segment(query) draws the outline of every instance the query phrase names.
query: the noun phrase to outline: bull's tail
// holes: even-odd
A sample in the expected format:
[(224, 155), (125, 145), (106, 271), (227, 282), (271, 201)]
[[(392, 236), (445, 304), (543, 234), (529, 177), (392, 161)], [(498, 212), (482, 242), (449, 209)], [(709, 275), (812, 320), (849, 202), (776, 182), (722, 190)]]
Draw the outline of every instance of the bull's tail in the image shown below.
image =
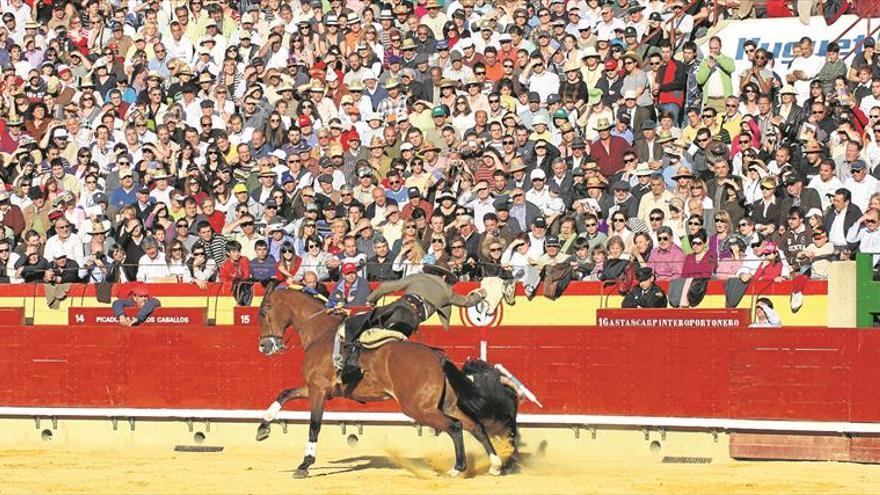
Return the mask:
[[(483, 425), (488, 435), (496, 440), (493, 444), (505, 461), (514, 454), (516, 449), (518, 400), (515, 392), (501, 383), (499, 372), (483, 360), (469, 360), (460, 371), (452, 362), (446, 360), (443, 366), (444, 373), (449, 383), (456, 394), (458, 408), (471, 419)], [(502, 450), (496, 442), (502, 440), (506, 448)]]

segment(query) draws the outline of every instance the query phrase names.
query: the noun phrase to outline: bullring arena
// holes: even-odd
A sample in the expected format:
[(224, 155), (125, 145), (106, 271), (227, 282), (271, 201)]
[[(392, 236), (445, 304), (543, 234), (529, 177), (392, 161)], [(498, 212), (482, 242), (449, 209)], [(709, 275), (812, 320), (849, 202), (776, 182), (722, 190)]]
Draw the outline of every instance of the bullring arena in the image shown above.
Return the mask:
[[(205, 297), (193, 287), (156, 284), (150, 290), (164, 302), (156, 316), (162, 323), (147, 323), (134, 331), (104, 321), (109, 309), (91, 301), (92, 287), (81, 286), (82, 298), (70, 298), (63, 313), (32, 304), (33, 287), (4, 286), (0, 301), (4, 307), (0, 367), (4, 376), (0, 428), (0, 492), (253, 493), (384, 493), (388, 491), (454, 493), (873, 493), (880, 489), (880, 472), (873, 463), (879, 458), (876, 358), (878, 339), (871, 329), (836, 329), (830, 300), (855, 315), (859, 300), (845, 294), (864, 283), (852, 263), (839, 277), (852, 277), (848, 283), (811, 283), (805, 290), (806, 303), (798, 314), (781, 312), (792, 327), (768, 330), (746, 330), (749, 308), (723, 310), (721, 287), (710, 283), (705, 310), (668, 310), (659, 316), (644, 312), (636, 317), (618, 309), (620, 296), (603, 294), (599, 284), (575, 283), (561, 300), (527, 299), (520, 293), (515, 306), (502, 306), (490, 318), (461, 310), (447, 333), (431, 319), (415, 340), (443, 348), (456, 363), (478, 356), (502, 363), (536, 393), (544, 408), (523, 401), (520, 411), (520, 461), (502, 477), (487, 476), (488, 459), (473, 439), (467, 438), (469, 469), (462, 480), (444, 477), (453, 460), (449, 438), (413, 424), (389, 402), (362, 405), (338, 398), (329, 403), (318, 448), (318, 461), (307, 480), (291, 479), (307, 436), (307, 404), (291, 401), (273, 423), (270, 439), (259, 443), (253, 438), (260, 416), (281, 389), (298, 384), (301, 348), (268, 359), (257, 352), (258, 309), (236, 307), (229, 296)], [(779, 284), (763, 294), (785, 309), (789, 288)], [(669, 328), (596, 326), (618, 323), (660, 324)], [(586, 315), (597, 314), (589, 326), (575, 324)], [(455, 290), (466, 294), (477, 285), (462, 283)]]

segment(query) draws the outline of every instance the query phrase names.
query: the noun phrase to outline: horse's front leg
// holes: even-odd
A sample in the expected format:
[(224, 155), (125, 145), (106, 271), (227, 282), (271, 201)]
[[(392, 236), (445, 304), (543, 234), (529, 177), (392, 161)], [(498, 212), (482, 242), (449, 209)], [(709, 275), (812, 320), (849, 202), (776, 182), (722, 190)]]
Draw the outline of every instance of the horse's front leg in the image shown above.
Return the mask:
[(304, 386), (283, 390), (276, 399), (267, 409), (258, 428), (256, 436), (256, 441), (262, 441), (268, 438), (270, 434), (270, 423), (276, 418), (278, 413), (282, 410), (284, 404), (290, 400), (306, 398), (308, 394), (308, 388)]
[(308, 468), (315, 463), (318, 437), (321, 427), (324, 405), (327, 395), (325, 390), (309, 389), (310, 413), (310, 423), (308, 440), (305, 451), (304, 459), (292, 476), (295, 478), (306, 478), (308, 475)]

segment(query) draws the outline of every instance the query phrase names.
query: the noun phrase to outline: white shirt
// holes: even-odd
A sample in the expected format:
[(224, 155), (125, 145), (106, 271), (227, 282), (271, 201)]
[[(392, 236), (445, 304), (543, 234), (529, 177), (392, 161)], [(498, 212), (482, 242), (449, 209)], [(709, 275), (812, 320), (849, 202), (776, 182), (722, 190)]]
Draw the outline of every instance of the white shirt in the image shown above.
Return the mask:
[(844, 211), (837, 214), (829, 232), (829, 241), (835, 246), (846, 246), (846, 233), (844, 230), (844, 225), (846, 213), (846, 209)]
[(813, 54), (808, 57), (797, 57), (792, 60), (789, 69), (789, 73), (799, 70), (804, 72), (805, 80), (798, 80), (793, 84), (797, 94), (796, 98), (799, 105), (803, 105), (805, 101), (809, 98), (809, 88), (810, 82), (819, 72), (824, 64), (824, 58)]
[(820, 176), (816, 175), (806, 187), (816, 190), (819, 194), (823, 210), (827, 209), (831, 204), (831, 199), (827, 194), (833, 194), (835, 191), (843, 186), (842, 182), (835, 176), (832, 176), (827, 182), (822, 180)]
[(62, 240), (57, 234), (47, 240), (44, 249), (44, 256), (48, 261), (53, 262), (54, 254), (60, 251), (64, 253), (68, 259), (76, 261), (78, 265), (82, 266), (84, 259), (83, 242), (79, 236), (75, 234), (71, 234), (66, 240)]
[(138, 281), (149, 283), (153, 282), (157, 279), (167, 277), (171, 275), (163, 255), (161, 251), (157, 251), (157, 257), (152, 259), (146, 254), (142, 255), (138, 262), (137, 277)]
[(866, 226), (860, 223), (854, 223), (847, 233), (846, 240), (850, 243), (859, 243), (858, 251), (862, 253), (868, 253), (873, 254), (873, 260), (872, 265), (876, 263), (880, 260), (880, 229), (875, 227), (875, 231), (869, 231)]
[(843, 187), (849, 190), (852, 194), (852, 198), (851, 202), (859, 208), (863, 212), (867, 210), (870, 198), (878, 189), (878, 180), (872, 176), (866, 174), (865, 178), (860, 182), (855, 181), (852, 177), (843, 183)]
[(862, 99), (860, 103), (859, 108), (867, 115), (874, 106), (880, 106), (880, 98), (874, 97), (873, 94), (869, 94)]
[(557, 75), (546, 70), (540, 74), (531, 73), (528, 79), (520, 78), (520, 82), (524, 84), (528, 84), (529, 91), (533, 91), (538, 93), (541, 99), (541, 102), (546, 103), (548, 97), (552, 94), (557, 94), (560, 86), (560, 81)]

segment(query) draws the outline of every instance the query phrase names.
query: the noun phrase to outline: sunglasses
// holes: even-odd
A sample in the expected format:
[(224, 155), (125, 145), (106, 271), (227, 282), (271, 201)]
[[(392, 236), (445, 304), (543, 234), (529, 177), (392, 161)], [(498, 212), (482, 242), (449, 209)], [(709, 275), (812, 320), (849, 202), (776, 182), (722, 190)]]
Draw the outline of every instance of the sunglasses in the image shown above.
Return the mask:
[(294, 253), (294, 250), (286, 247), (287, 248), (282, 248), (281, 251), (282, 254), (290, 254)]
[(691, 226), (701, 226), (702, 224), (701, 222), (695, 221), (691, 221), (693, 222), (688, 222), (688, 225)]
[(205, 254), (205, 252), (192, 252), (193, 256), (204, 256)]
[(650, 217), (650, 221), (654, 222), (655, 221), (662, 221), (663, 219), (664, 218), (657, 216), (653, 216), (655, 217)]
[(432, 244), (442, 244), (444, 241), (441, 239), (433, 239), (432, 242)]
[(661, 241), (666, 241), (670, 240), (670, 237), (665, 235), (663, 236), (658, 236), (658, 240)]
[(814, 233), (812, 236), (813, 239), (820, 239), (826, 236), (827, 235), (823, 232), (817, 232), (819, 233)]
[(705, 244), (704, 243), (702, 240), (696, 239), (692, 241), (691, 240), (691, 245), (693, 246), (697, 246)]
[(750, 226), (750, 224), (746, 222), (741, 222), (737, 225), (742, 228)]
[(613, 223), (625, 223), (626, 221), (626, 220), (621, 218), (617, 218), (612, 220)]
[(316, 244), (309, 244), (307, 249), (320, 248), (320, 246)]
[(713, 222), (717, 223), (721, 223), (726, 224), (727, 222), (726, 220), (718, 218), (717, 218), (713, 220), (715, 221)]

